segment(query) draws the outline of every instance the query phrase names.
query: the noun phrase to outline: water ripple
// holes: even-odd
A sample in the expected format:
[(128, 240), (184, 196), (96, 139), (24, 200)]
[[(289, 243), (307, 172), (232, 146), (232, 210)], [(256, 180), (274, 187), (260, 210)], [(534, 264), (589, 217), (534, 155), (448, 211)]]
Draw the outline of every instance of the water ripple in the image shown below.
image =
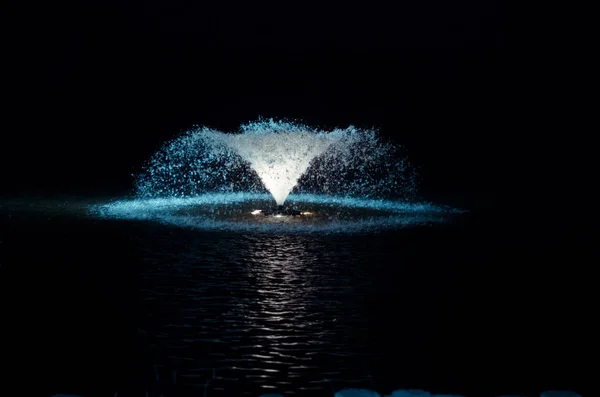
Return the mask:
[[(201, 236), (184, 234), (182, 239), (153, 240), (153, 246), (144, 248), (148, 240), (140, 236), (138, 245), (149, 259), (143, 273), (143, 288), (147, 321), (143, 331), (155, 346), (154, 352), (169, 351), (171, 357), (166, 362), (177, 362), (179, 382), (187, 384), (211, 376), (209, 371), (201, 372), (199, 368), (218, 368), (210, 389), (236, 382), (263, 386), (280, 393), (317, 390), (331, 390), (331, 384), (351, 383), (366, 376), (364, 365), (368, 327), (366, 318), (359, 310), (372, 285), (367, 268), (351, 263), (320, 266), (319, 262), (328, 255), (328, 248), (322, 240), (299, 236), (282, 236), (267, 239), (250, 235), (234, 241), (224, 236), (221, 247), (212, 247), (214, 255), (220, 258), (218, 265), (206, 255)], [(339, 272), (352, 272), (357, 283), (339, 282)], [(341, 370), (350, 366), (353, 370)]]
[[(205, 231), (232, 231), (240, 233), (299, 234), (343, 234), (378, 231), (428, 225), (447, 222), (452, 216), (464, 212), (453, 208), (425, 203), (414, 203), (350, 197), (342, 197), (308, 194), (296, 194), (288, 200), (290, 206), (310, 210), (316, 216), (300, 217), (274, 217), (249, 215), (256, 208), (268, 208), (272, 206), (271, 198), (265, 194), (237, 192), (239, 193), (207, 193), (199, 196), (183, 198), (162, 198), (121, 200), (90, 206), (91, 215), (112, 219), (152, 221), (163, 224)], [(288, 257), (288, 247), (281, 245), (279, 251), (271, 252), (270, 262), (278, 260), (285, 262)], [(253, 247), (257, 253), (256, 260), (264, 259), (263, 244), (258, 240)], [(296, 252), (298, 259), (310, 254), (310, 247), (307, 252)]]

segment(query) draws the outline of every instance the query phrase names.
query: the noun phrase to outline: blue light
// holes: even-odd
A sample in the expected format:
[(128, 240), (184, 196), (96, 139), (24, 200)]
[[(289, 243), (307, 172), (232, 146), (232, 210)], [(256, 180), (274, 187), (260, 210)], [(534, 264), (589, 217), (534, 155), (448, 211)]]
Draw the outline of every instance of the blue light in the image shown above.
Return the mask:
[[(92, 214), (105, 218), (154, 221), (160, 223), (202, 230), (213, 230), (245, 232), (282, 233), (331, 233), (336, 234), (377, 231), (428, 225), (444, 222), (452, 216), (464, 212), (459, 210), (427, 203), (410, 203), (406, 202), (304, 194), (294, 195), (291, 203), (295, 206), (314, 209), (305, 220), (291, 221), (284, 217), (285, 222), (276, 222), (272, 221), (258, 222), (252, 212), (269, 204), (270, 196), (266, 193), (238, 193), (209, 193), (193, 197), (179, 198), (143, 198), (117, 201), (91, 206)], [(352, 214), (344, 214), (343, 209), (355, 212)]]
[(187, 197), (209, 192), (271, 192), (277, 204), (282, 205), (290, 193), (308, 193), (363, 197), (390, 197), (403, 198), (412, 197), (416, 194), (417, 175), (399, 147), (381, 139), (376, 130), (351, 127), (328, 131), (312, 128), (302, 124), (268, 120), (263, 120), (242, 125), (237, 133), (225, 133), (205, 127), (198, 127), (167, 143), (150, 159), (144, 170), (136, 179), (137, 194), (141, 197)]
[[(167, 143), (150, 160), (145, 169), (136, 179), (137, 197), (131, 200), (122, 200), (92, 207), (92, 214), (108, 218), (155, 221), (160, 223), (204, 230), (225, 230), (245, 232), (308, 233), (352, 233), (428, 225), (444, 222), (452, 215), (462, 211), (426, 203), (407, 202), (416, 195), (417, 176), (409, 162), (401, 153), (401, 148), (381, 139), (376, 130), (351, 127), (326, 131), (312, 128), (302, 124), (270, 120), (261, 120), (242, 125), (237, 133), (225, 133), (204, 127), (198, 127)], [(284, 202), (293, 209), (282, 211)], [(279, 209), (273, 212), (273, 198)]]

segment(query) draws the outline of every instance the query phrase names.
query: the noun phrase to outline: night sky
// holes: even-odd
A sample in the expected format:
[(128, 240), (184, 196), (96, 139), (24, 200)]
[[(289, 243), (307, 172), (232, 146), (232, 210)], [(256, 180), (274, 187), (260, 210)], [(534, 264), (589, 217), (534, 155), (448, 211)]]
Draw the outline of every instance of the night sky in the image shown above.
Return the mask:
[(273, 5), (172, 1), (154, 2), (86, 2), (26, 9), (24, 21), (14, 24), (9, 64), (13, 69), (8, 92), (15, 106), (8, 155), (3, 158), (12, 168), (2, 188), (9, 193), (107, 193), (127, 191), (132, 185), (131, 174), (137, 172), (147, 158), (166, 140), (196, 124), (232, 131), (242, 123), (264, 117), (296, 119), (325, 128), (351, 125), (380, 128), (382, 134), (405, 146), (411, 159), (421, 168), (423, 193), (458, 194), (495, 192), (499, 184), (502, 135), (515, 111), (512, 72), (514, 65), (509, 44), (510, 20), (502, 4), (492, 1), (429, 1), (388, 6), (362, 5), (331, 5), (278, 3)]

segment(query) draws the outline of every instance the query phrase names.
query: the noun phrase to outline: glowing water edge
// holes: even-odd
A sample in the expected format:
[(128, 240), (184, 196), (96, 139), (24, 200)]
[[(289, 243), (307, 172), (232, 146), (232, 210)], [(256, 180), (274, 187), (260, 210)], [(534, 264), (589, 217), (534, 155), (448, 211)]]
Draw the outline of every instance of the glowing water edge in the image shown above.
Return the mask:
[(161, 198), (124, 200), (96, 206), (95, 211), (100, 215), (108, 218), (138, 220), (150, 220), (172, 225), (208, 230), (226, 230), (268, 232), (333, 233), (348, 233), (396, 228), (442, 222), (450, 216), (461, 211), (429, 204), (414, 204), (390, 201), (333, 197), (305, 194), (295, 195), (292, 202), (305, 208), (303, 217), (280, 216), (265, 216), (255, 213), (255, 208), (265, 207), (269, 202), (269, 194), (236, 193), (222, 194), (216, 193), (186, 198)]
[(208, 230), (224, 230), (274, 232), (353, 232), (386, 229), (443, 222), (448, 216), (461, 212), (451, 208), (415, 202), (417, 175), (399, 147), (381, 139), (375, 130), (352, 128), (324, 131), (295, 123), (263, 120), (243, 125), (238, 133), (225, 133), (204, 127), (194, 129), (166, 144), (151, 158), (143, 172), (136, 179), (136, 198), (93, 206), (94, 213), (107, 218), (156, 221), (166, 224)]

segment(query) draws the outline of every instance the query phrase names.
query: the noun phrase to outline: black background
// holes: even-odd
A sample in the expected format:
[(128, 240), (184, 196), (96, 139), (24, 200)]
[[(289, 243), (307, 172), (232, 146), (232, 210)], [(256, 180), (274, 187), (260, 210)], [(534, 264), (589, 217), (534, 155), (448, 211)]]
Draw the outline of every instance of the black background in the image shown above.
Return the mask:
[(7, 80), (12, 116), (17, 116), (6, 133), (14, 143), (6, 146), (9, 171), (5, 177), (4, 190), (37, 193), (62, 192), (99, 193), (130, 188), (133, 174), (164, 141), (196, 124), (232, 131), (242, 123), (264, 117), (295, 119), (326, 128), (352, 125), (379, 128), (382, 134), (406, 146), (413, 162), (422, 169), (423, 192), (465, 194), (497, 191), (501, 174), (513, 167), (507, 159), (508, 133), (519, 114), (521, 92), (515, 91), (516, 50), (510, 47), (511, 17), (504, 5), (496, 2), (425, 2), (409, 5), (282, 5), (200, 4), (181, 2), (87, 3), (32, 8), (11, 33), (9, 65), (15, 66)]
[[(583, 39), (588, 24), (570, 19), (564, 10), (510, 8), (501, 1), (423, 1), (389, 5), (281, 3), (267, 5), (173, 1), (165, 2), (80, 2), (40, 5), (19, 3), (15, 18), (10, 14), (2, 51), (4, 114), (1, 145), (2, 195), (119, 194), (131, 190), (132, 176), (164, 141), (196, 124), (230, 131), (259, 117), (288, 118), (327, 128), (351, 125), (379, 128), (384, 136), (405, 146), (422, 174), (423, 196), (485, 206), (494, 222), (485, 223), (486, 234), (498, 237), (492, 245), (498, 275), (498, 282), (518, 284), (516, 296), (498, 297), (498, 308), (523, 308), (516, 315), (527, 323), (527, 339), (536, 345), (532, 376), (537, 384), (575, 386), (583, 381), (588, 331), (586, 311), (591, 305), (592, 279), (587, 277), (598, 251), (589, 230), (596, 212), (589, 202), (594, 187), (593, 146), (586, 142), (595, 133), (585, 119), (594, 94), (584, 72), (589, 66)], [(486, 247), (475, 247), (470, 257), (490, 257)], [(542, 365), (560, 355), (561, 366)], [(515, 332), (507, 322), (498, 332)], [(496, 353), (508, 360), (499, 343)], [(530, 364), (518, 363), (523, 372)], [(552, 382), (562, 376), (570, 381)]]

